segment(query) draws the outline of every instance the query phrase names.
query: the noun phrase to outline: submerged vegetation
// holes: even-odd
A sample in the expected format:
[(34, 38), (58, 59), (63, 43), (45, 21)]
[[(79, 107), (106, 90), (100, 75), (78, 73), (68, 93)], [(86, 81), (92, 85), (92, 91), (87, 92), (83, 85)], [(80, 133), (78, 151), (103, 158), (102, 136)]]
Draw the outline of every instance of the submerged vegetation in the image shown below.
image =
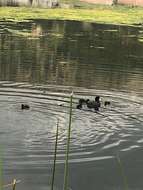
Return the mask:
[(88, 5), (87, 8), (80, 8), (65, 9), (61, 8), (55, 9), (32, 8), (22, 7), (0, 7), (0, 20), (11, 21), (19, 22), (26, 21), (33, 19), (48, 19), (67, 20), (73, 20), (90, 22), (103, 23), (111, 24), (128, 25), (138, 25), (143, 23), (143, 8), (136, 7), (116, 6), (93, 6), (91, 9)]

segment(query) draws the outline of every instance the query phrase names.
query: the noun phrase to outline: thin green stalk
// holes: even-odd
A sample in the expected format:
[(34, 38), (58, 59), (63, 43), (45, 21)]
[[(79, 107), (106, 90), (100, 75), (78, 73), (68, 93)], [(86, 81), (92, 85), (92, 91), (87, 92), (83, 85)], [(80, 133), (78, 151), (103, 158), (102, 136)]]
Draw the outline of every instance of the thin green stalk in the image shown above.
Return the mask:
[(121, 174), (123, 178), (124, 185), (124, 189), (127, 190), (129, 190), (127, 178), (124, 172), (124, 171), (120, 158), (118, 154), (117, 156), (117, 161), (119, 165)]
[[(3, 167), (2, 158), (1, 156), (0, 159), (0, 190), (4, 189), (3, 188)], [(2, 152), (0, 150), (0, 157), (2, 154)]]
[(53, 171), (52, 176), (51, 189), (52, 190), (54, 189), (54, 185), (55, 173), (56, 165), (57, 151), (58, 139), (58, 135), (59, 123), (59, 119), (57, 122), (56, 136), (55, 147), (54, 158)]
[(70, 106), (69, 121), (68, 131), (67, 142), (66, 155), (65, 162), (64, 177), (64, 181), (63, 190), (67, 190), (68, 188), (68, 165), (69, 155), (70, 141), (71, 130), (72, 116), (72, 110), (73, 96), (73, 92), (70, 97)]
[(12, 186), (12, 190), (15, 190), (16, 188), (16, 179), (14, 179), (13, 182)]

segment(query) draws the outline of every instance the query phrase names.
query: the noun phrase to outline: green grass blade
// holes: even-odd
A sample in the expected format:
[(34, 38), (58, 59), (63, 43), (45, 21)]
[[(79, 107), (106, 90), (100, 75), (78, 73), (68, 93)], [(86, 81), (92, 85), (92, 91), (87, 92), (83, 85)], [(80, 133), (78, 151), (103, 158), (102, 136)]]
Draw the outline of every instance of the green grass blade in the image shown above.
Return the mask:
[(16, 179), (14, 179), (13, 182), (12, 186), (12, 190), (16, 190)]
[(124, 184), (124, 188), (125, 190), (129, 190), (127, 178), (125, 174), (121, 160), (118, 154), (117, 156), (117, 161), (119, 165), (120, 170), (123, 180)]
[(57, 122), (56, 136), (55, 146), (54, 159), (53, 169), (52, 176), (51, 189), (52, 190), (54, 189), (54, 184), (55, 174), (56, 164), (57, 152), (58, 138), (59, 122), (59, 119)]
[(2, 156), (2, 152), (0, 150), (0, 190), (4, 189), (3, 188), (3, 167)]
[(70, 141), (71, 130), (72, 116), (72, 110), (73, 96), (73, 92), (70, 97), (70, 106), (69, 121), (68, 131), (67, 142), (66, 155), (65, 162), (64, 177), (64, 181), (63, 190), (67, 190), (68, 188), (68, 163), (69, 155)]

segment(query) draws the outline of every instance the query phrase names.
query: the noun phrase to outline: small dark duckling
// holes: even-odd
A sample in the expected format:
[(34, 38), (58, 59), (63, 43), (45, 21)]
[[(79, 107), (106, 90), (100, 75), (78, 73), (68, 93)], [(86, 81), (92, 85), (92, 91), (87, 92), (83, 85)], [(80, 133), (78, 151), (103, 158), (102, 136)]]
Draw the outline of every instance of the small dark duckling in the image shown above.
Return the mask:
[(95, 99), (95, 101), (98, 107), (101, 107), (100, 96), (96, 96)]
[(78, 109), (82, 109), (83, 104), (86, 104), (86, 100), (84, 99), (79, 99), (78, 105), (75, 107)]
[(27, 109), (27, 110), (31, 108), (30, 107), (28, 104), (21, 104), (21, 108), (22, 110)]
[(87, 98), (86, 103), (87, 107), (91, 109), (94, 108), (95, 111), (99, 111), (99, 107), (101, 106), (100, 99), (99, 95), (98, 97), (97, 95), (95, 98), (95, 101), (91, 101), (88, 99)]
[(104, 104), (104, 106), (110, 105), (112, 103), (109, 101), (105, 101)]
[(91, 109), (94, 108), (96, 110), (94, 111), (99, 111), (99, 107), (96, 103), (95, 101), (90, 101), (88, 98), (86, 102), (87, 107)]

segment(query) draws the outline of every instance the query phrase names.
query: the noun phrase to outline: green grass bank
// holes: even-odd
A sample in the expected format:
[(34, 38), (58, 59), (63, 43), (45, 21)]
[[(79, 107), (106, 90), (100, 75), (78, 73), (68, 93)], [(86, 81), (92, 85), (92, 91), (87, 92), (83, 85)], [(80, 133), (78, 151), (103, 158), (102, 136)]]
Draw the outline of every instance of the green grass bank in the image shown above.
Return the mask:
[(91, 9), (90, 7), (86, 8), (62, 9), (63, 8), (53, 9), (32, 8), (22, 7), (0, 7), (0, 20), (4, 20), (8, 21), (9, 20), (17, 22), (20, 21), (25, 21), (29, 19), (47, 19), (68, 20), (72, 20), (81, 21), (92, 22), (109, 24), (124, 25), (140, 25), (140, 27), (143, 23), (143, 8), (136, 7), (116, 6), (96, 6), (94, 5)]

